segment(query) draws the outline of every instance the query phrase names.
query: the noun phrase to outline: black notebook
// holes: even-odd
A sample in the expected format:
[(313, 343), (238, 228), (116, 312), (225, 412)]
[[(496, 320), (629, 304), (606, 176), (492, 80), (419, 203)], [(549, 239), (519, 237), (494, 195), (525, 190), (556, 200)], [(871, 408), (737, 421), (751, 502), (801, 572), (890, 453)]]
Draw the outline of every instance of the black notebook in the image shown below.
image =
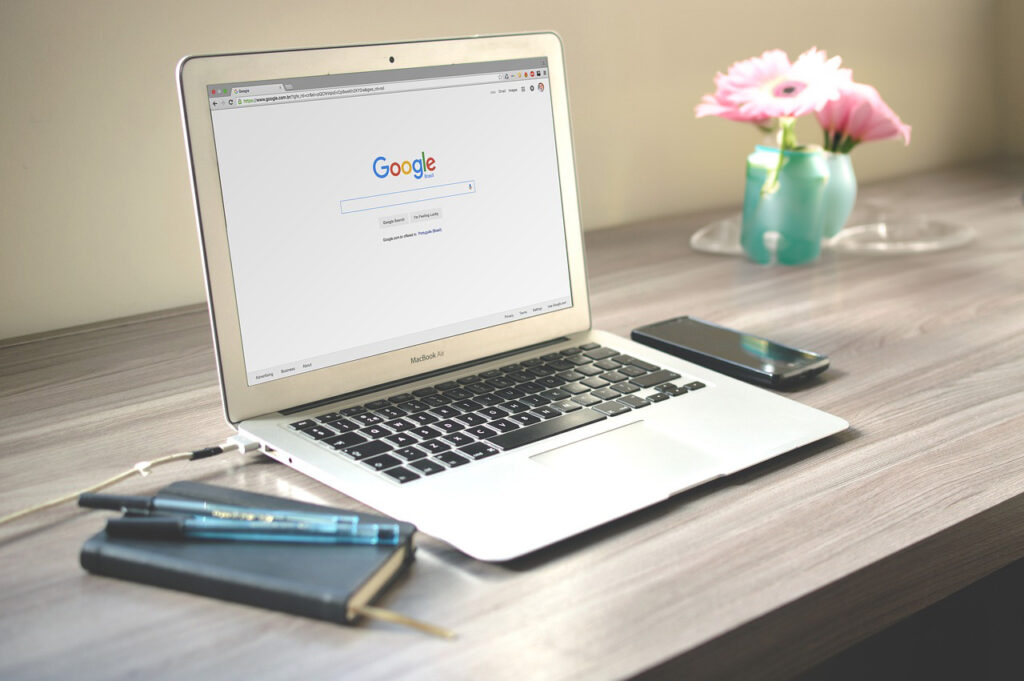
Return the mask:
[[(399, 545), (384, 546), (287, 544), (247, 542), (175, 541), (112, 537), (104, 531), (89, 538), (81, 548), (80, 563), (90, 572), (341, 623), (349, 623), (400, 574), (413, 558), (413, 524), (399, 523), (403, 540)], [(193, 482), (178, 482), (161, 489), (157, 497), (180, 498), (251, 507), (352, 514), (350, 511)], [(359, 518), (369, 523), (396, 521), (362, 513)]]

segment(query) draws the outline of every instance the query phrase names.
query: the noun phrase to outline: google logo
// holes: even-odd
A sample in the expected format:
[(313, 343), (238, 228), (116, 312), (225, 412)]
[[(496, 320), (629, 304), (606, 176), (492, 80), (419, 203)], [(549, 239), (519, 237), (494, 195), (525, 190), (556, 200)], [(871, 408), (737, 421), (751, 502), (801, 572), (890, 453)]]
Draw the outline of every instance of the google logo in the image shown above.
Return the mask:
[(412, 174), (416, 179), (421, 179), (425, 172), (433, 172), (437, 166), (434, 157), (426, 157), (424, 152), (421, 152), (421, 156), (411, 161), (407, 160), (399, 162), (395, 161), (389, 164), (385, 156), (379, 156), (374, 159), (372, 166), (374, 174), (379, 178), (383, 179), (389, 176), (407, 175)]

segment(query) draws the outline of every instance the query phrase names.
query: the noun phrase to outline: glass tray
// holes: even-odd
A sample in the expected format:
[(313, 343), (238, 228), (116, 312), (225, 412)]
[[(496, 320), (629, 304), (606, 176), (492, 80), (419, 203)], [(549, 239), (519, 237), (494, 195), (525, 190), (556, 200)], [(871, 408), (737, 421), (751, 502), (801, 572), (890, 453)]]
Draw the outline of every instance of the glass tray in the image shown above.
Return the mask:
[[(934, 252), (964, 246), (976, 237), (975, 231), (970, 226), (937, 220), (924, 216), (907, 217), (879, 218), (845, 227), (834, 237), (823, 242), (822, 249), (848, 253), (891, 255)], [(690, 239), (691, 248), (701, 252), (726, 255), (743, 255), (740, 240), (742, 218), (739, 213), (711, 223), (698, 230)]]

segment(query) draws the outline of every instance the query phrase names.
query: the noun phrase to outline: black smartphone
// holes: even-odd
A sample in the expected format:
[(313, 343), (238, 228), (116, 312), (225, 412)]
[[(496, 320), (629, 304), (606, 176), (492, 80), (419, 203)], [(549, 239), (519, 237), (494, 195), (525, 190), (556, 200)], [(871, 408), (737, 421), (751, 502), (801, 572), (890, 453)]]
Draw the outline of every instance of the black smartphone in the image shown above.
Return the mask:
[(631, 336), (633, 340), (733, 377), (773, 387), (788, 387), (826, 370), (830, 364), (827, 356), (777, 343), (767, 339), (717, 325), (688, 316), (682, 316), (633, 329)]

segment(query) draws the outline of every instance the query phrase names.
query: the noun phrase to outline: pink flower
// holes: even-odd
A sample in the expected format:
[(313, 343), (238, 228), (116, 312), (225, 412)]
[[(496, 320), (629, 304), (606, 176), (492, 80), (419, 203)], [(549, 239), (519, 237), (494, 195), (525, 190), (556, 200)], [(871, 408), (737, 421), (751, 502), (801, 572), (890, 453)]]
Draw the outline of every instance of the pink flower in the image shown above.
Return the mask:
[(849, 151), (856, 143), (902, 136), (907, 146), (910, 140), (911, 126), (904, 124), (888, 105), (884, 102), (874, 87), (860, 83), (850, 82), (840, 86), (840, 96), (837, 100), (828, 102), (817, 114), (817, 119), (826, 132), (826, 146), (833, 151)]
[(791, 64), (786, 54), (780, 50), (768, 50), (758, 57), (732, 64), (727, 74), (718, 73), (715, 78), (716, 88), (715, 95), (706, 95), (696, 109), (697, 117), (715, 115), (732, 120), (762, 122), (770, 118), (801, 116), (821, 108), (830, 100), (839, 97), (839, 86), (850, 81), (850, 70), (838, 68), (841, 61), (839, 57), (828, 58), (824, 52), (811, 48)]

